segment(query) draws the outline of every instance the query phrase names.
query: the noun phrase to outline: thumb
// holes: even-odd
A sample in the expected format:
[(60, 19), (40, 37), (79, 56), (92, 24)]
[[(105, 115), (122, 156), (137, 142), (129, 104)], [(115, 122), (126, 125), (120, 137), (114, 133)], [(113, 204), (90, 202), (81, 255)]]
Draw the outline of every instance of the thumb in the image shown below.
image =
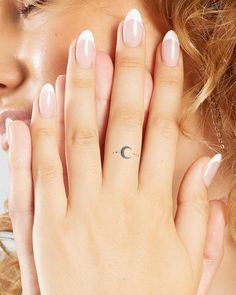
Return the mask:
[(222, 156), (218, 154), (211, 159), (205, 157), (198, 160), (192, 164), (186, 173), (181, 184), (178, 197), (178, 207), (175, 221), (176, 225), (176, 229), (188, 253), (191, 260), (194, 273), (200, 276), (203, 258), (205, 244), (207, 233), (207, 229), (209, 213), (208, 188), (211, 184), (220, 166)]
[(226, 203), (222, 200), (214, 200), (210, 202), (210, 212), (208, 224), (207, 235), (205, 249), (204, 253), (203, 270), (199, 286), (197, 295), (206, 295), (210, 287), (210, 285), (219, 267), (223, 257), (224, 247), (224, 233), (226, 221)]

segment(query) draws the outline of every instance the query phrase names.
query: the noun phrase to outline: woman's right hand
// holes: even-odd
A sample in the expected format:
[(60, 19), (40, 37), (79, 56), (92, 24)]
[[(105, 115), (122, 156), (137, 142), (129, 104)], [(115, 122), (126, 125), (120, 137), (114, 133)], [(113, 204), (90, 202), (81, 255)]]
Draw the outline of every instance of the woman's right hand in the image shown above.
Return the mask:
[[(11, 175), (11, 181), (9, 201), (9, 208), (15, 237), (16, 247), (21, 270), (22, 287), (24, 295), (36, 295), (40, 294), (37, 278), (37, 274), (35, 269), (32, 242), (32, 232), (34, 216), (33, 209), (33, 198), (32, 185), (27, 184), (23, 186), (19, 183), (15, 183), (13, 179), (18, 179), (16, 175)], [(206, 292), (223, 256), (223, 235), (224, 231), (223, 208), (222, 203), (218, 201), (210, 201), (210, 219), (208, 227), (208, 233), (206, 242), (205, 261), (203, 275), (199, 290), (199, 295), (204, 295)], [(113, 70), (113, 66), (109, 56), (98, 51), (97, 58), (97, 83), (96, 87), (97, 109), (97, 114), (100, 137), (100, 145), (103, 146), (104, 142), (104, 137), (106, 126), (106, 121), (109, 108), (109, 100), (111, 92)], [(56, 98), (59, 102), (57, 111), (59, 124), (58, 137), (58, 144), (62, 163), (65, 164), (64, 143), (64, 121), (63, 117), (64, 111), (64, 102), (65, 76), (59, 76), (55, 86), (57, 94), (61, 94)], [(147, 73), (146, 79), (145, 103), (147, 112), (152, 90), (152, 80), (151, 75)], [(30, 165), (29, 161), (21, 159), (9, 159), (13, 162), (8, 167), (18, 167), (22, 174), (23, 165)], [(67, 174), (64, 175), (65, 186), (67, 187)], [(11, 169), (16, 173), (18, 169)]]

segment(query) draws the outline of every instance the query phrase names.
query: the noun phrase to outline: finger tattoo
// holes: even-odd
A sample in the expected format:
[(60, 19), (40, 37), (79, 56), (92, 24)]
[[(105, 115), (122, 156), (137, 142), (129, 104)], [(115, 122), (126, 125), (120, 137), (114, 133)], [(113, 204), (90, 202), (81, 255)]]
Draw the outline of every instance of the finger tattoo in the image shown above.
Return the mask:
[(129, 146), (124, 146), (119, 150), (121, 151), (116, 151), (112, 153), (115, 154), (120, 154), (122, 158), (128, 160), (132, 158), (132, 156), (140, 157), (140, 155), (136, 153), (134, 153), (132, 148)]

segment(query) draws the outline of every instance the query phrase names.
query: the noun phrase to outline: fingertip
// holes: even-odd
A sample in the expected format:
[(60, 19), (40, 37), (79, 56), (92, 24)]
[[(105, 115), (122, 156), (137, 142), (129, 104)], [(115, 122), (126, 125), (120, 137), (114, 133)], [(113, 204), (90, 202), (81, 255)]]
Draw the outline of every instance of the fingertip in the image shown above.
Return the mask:
[[(182, 184), (180, 188), (180, 196), (188, 196), (192, 194), (193, 190), (197, 190), (196, 189), (197, 186), (197, 189), (203, 191), (205, 196), (207, 192), (206, 188), (204, 184), (202, 175), (205, 168), (210, 159), (209, 157), (201, 157), (193, 162), (189, 167), (186, 172), (183, 179)], [(184, 193), (184, 194), (181, 193), (185, 192)]]
[(66, 78), (66, 74), (60, 74), (62, 75), (58, 75), (56, 79), (55, 86), (56, 88), (56, 85), (60, 85), (65, 79)]
[(113, 63), (110, 56), (104, 52), (100, 51), (97, 51), (96, 60), (96, 67), (95, 71), (96, 75), (96, 88), (95, 86), (96, 93), (96, 97), (97, 101), (107, 101), (109, 100), (111, 95), (112, 85), (114, 70)]
[(60, 95), (64, 95), (65, 88), (66, 76), (67, 75), (59, 75), (56, 80), (55, 85), (55, 93), (58, 100), (58, 96)]
[(13, 122), (11, 123), (9, 131), (10, 131), (11, 143), (9, 146), (9, 167), (11, 170), (11, 167), (16, 165), (18, 166), (19, 165), (16, 163), (20, 163), (24, 166), (28, 166), (30, 164), (31, 154), (31, 136), (29, 127), (24, 121), (18, 120), (13, 120)]

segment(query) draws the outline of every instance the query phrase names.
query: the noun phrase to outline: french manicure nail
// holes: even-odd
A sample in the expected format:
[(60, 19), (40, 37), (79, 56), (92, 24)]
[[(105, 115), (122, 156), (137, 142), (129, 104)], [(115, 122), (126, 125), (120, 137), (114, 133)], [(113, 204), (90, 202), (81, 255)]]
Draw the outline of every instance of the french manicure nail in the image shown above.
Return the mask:
[(132, 9), (127, 15), (124, 21), (123, 28), (123, 38), (126, 45), (130, 47), (137, 47), (142, 43), (143, 33), (144, 27), (143, 29), (143, 24), (141, 15), (137, 9)]
[(14, 121), (12, 119), (8, 117), (5, 122), (6, 136), (8, 143), (9, 146), (10, 144), (10, 135), (9, 128), (10, 124)]
[(41, 114), (44, 118), (48, 118), (52, 117), (55, 107), (55, 92), (53, 86), (50, 84), (48, 83), (44, 85), (41, 91), (39, 101), (39, 109)]
[(180, 45), (178, 37), (176, 33), (172, 30), (171, 30), (169, 31), (168, 31), (163, 40), (162, 45), (162, 57), (164, 64), (170, 67), (174, 67), (177, 66), (179, 60), (180, 50)]
[(95, 49), (95, 43), (93, 35), (91, 31), (87, 30), (86, 30), (82, 32), (79, 37), (76, 44), (76, 60), (80, 68), (87, 68), (91, 67), (92, 64), (94, 59)]
[(214, 177), (215, 177), (218, 170), (220, 166), (222, 160), (222, 156), (221, 154), (217, 154), (209, 161), (205, 169), (203, 177), (204, 182), (206, 186), (207, 187), (208, 187), (212, 184)]

